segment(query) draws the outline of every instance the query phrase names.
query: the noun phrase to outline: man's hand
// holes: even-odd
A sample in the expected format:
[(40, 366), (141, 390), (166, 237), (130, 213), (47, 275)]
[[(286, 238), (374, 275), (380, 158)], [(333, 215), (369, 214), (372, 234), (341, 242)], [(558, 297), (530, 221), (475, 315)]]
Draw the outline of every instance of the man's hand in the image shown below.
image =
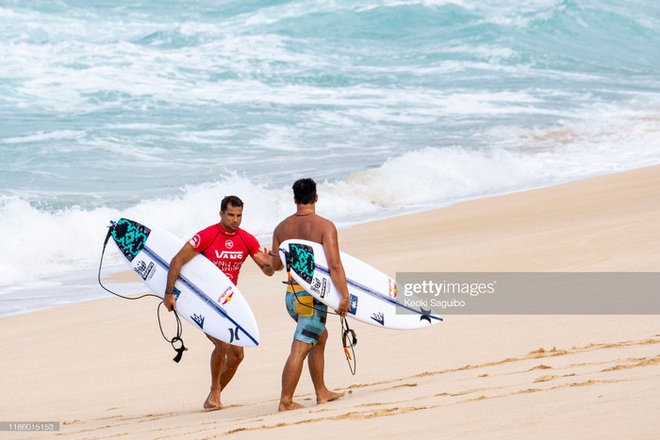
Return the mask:
[(271, 263), (272, 260), (270, 252), (267, 247), (264, 247), (262, 251), (252, 256), (252, 257), (255, 262), (261, 269), (264, 274), (268, 276), (272, 276), (275, 271)]
[(166, 293), (164, 296), (163, 302), (168, 311), (178, 310), (177, 309), (176, 304), (176, 298), (174, 294), (172, 293)]
[(335, 311), (338, 315), (342, 316), (342, 317), (346, 315), (350, 309), (350, 303), (349, 298), (343, 296), (338, 307)]

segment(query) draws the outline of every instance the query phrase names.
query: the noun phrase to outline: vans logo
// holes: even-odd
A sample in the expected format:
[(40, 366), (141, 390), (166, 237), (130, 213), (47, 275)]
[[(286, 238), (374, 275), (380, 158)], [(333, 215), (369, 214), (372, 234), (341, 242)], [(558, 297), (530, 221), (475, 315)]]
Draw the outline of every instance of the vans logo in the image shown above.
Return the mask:
[(223, 251), (219, 253), (216, 249), (215, 254), (216, 252), (216, 257), (217, 259), (238, 260), (242, 260), (243, 258), (243, 252), (241, 251)]

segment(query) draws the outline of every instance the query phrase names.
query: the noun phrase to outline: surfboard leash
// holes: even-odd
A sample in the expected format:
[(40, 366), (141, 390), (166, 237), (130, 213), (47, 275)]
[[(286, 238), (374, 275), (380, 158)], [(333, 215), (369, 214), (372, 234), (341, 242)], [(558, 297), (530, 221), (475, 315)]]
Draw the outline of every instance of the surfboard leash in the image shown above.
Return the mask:
[[(188, 350), (185, 346), (182, 337), (183, 326), (181, 324), (181, 320), (176, 310), (173, 310), (176, 323), (176, 336), (170, 339), (167, 338), (164, 332), (160, 316), (160, 307), (164, 304), (162, 298), (155, 294), (149, 293), (134, 297), (125, 296), (111, 290), (104, 286), (101, 278), (102, 268), (106, 247), (112, 232), (112, 226), (110, 226), (103, 245), (97, 278), (100, 286), (106, 291), (113, 295), (125, 300), (130, 300), (130, 301), (142, 299), (148, 297), (154, 297), (160, 300), (156, 311), (158, 322), (160, 332), (164, 339), (169, 342), (177, 354), (173, 359), (176, 363), (180, 362), (183, 355), (183, 352)], [(176, 346), (180, 343), (179, 347)]]
[[(165, 303), (162, 301), (158, 304), (157, 313), (159, 327), (161, 334), (165, 340), (169, 342), (177, 354), (173, 359), (174, 362), (179, 363), (182, 357), (184, 352), (188, 350), (185, 346), (183, 341), (181, 337), (183, 329), (180, 317), (176, 310), (171, 311), (174, 313), (176, 324), (176, 336), (169, 340), (164, 333), (160, 317), (160, 307)], [(181, 343), (179, 347), (177, 347), (177, 343)]]
[(342, 330), (342, 343), (344, 350), (345, 355), (352, 375), (356, 375), (356, 359), (355, 352), (354, 348), (357, 343), (357, 339), (355, 331), (349, 327), (347, 319), (342, 315), (340, 318)]

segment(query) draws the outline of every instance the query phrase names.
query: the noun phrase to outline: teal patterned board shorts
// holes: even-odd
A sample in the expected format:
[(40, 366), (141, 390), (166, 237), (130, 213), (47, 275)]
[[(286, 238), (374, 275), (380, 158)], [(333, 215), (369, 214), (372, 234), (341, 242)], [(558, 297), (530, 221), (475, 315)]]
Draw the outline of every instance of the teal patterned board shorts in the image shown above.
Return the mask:
[(297, 323), (296, 329), (294, 335), (294, 339), (315, 346), (326, 327), (327, 313), (327, 306), (316, 299), (298, 285), (288, 285), (286, 295), (286, 305), (288, 313)]

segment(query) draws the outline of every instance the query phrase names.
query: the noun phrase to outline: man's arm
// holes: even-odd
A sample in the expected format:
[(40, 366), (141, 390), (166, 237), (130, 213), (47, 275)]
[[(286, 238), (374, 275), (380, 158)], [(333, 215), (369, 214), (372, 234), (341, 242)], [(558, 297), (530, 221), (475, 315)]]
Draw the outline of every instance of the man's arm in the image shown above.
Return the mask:
[(278, 271), (283, 270), (284, 266), (279, 256), (279, 252), (280, 240), (278, 236), (279, 225), (277, 226), (273, 234), (272, 244), (270, 256), (272, 261), (270, 263), (274, 270), (274, 271)]
[(268, 249), (264, 246), (263, 250), (251, 256), (253, 260), (261, 269), (264, 274), (268, 276), (272, 276), (275, 271), (272, 265), (271, 260)]
[(247, 247), (248, 253), (257, 266), (261, 269), (264, 274), (268, 276), (272, 276), (274, 272), (270, 260), (268, 253), (268, 249), (265, 247), (261, 250), (261, 245), (257, 239), (253, 235), (246, 232), (244, 236), (241, 237)]
[(336, 228), (333, 223), (329, 222), (326, 230), (323, 235), (322, 240), (330, 274), (331, 279), (333, 283), (339, 291), (342, 297), (339, 305), (336, 311), (339, 315), (344, 316), (350, 308), (349, 296), (345, 272), (341, 261), (338, 242), (338, 236)]
[(163, 302), (168, 311), (176, 310), (176, 299), (173, 293), (175, 283), (184, 265), (197, 255), (197, 252), (189, 242), (186, 242), (179, 252), (174, 256), (170, 263), (170, 266), (168, 271), (167, 280)]

